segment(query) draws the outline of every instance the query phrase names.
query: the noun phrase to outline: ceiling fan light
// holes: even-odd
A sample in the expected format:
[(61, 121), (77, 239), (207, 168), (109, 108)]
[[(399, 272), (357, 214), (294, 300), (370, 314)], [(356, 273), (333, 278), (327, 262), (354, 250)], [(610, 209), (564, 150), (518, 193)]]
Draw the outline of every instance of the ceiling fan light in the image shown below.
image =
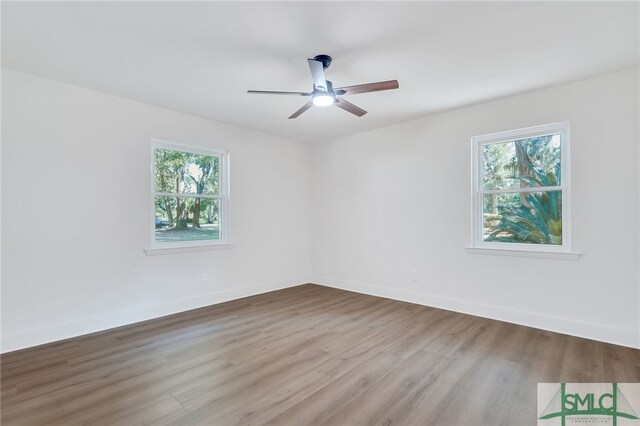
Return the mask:
[(327, 106), (331, 105), (335, 102), (335, 98), (329, 94), (318, 94), (313, 97), (313, 104), (316, 106)]

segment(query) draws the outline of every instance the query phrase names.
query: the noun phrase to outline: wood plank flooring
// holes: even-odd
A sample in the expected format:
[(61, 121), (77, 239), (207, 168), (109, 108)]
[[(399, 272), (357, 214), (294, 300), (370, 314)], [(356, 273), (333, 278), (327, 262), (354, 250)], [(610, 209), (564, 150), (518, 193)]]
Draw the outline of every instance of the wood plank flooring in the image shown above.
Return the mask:
[(3, 425), (265, 425), (536, 425), (536, 386), (538, 382), (640, 382), (640, 351), (428, 307), (313, 285), (303, 285), (17, 352), (1, 355), (1, 419)]

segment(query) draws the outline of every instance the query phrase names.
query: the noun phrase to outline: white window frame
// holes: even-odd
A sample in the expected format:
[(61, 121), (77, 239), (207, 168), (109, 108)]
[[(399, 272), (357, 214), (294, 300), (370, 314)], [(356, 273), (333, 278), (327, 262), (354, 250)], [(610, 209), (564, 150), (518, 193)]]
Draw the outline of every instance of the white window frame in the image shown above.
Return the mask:
[[(471, 137), (472, 163), (472, 203), (471, 220), (472, 246), (467, 248), (473, 253), (481, 253), (486, 250), (494, 252), (482, 254), (507, 254), (522, 255), (526, 253), (533, 254), (539, 253), (546, 257), (560, 256), (564, 255), (568, 259), (576, 259), (580, 255), (571, 251), (571, 193), (570, 140), (570, 122), (560, 122), (549, 124), (483, 135)], [(483, 241), (483, 195), (493, 193), (518, 192), (539, 192), (542, 190), (546, 191), (555, 190), (562, 191), (562, 245), (491, 242)], [(561, 143), (561, 185), (550, 187), (540, 187), (500, 190), (482, 190), (482, 149), (484, 145), (518, 140), (541, 136), (560, 133)]]
[[(150, 154), (150, 166), (151, 178), (149, 227), (151, 239), (149, 248), (144, 250), (148, 255), (169, 254), (187, 251), (198, 251), (222, 248), (229, 248), (233, 246), (230, 237), (230, 208), (229, 185), (230, 181), (229, 174), (229, 154), (227, 150), (189, 145), (152, 138)], [(219, 239), (213, 240), (203, 240), (172, 242), (157, 242), (155, 236), (155, 197), (164, 195), (174, 197), (219, 199)], [(155, 185), (155, 152), (156, 148), (161, 148), (176, 151), (215, 156), (219, 158), (219, 193), (215, 195), (180, 194), (157, 192)]]

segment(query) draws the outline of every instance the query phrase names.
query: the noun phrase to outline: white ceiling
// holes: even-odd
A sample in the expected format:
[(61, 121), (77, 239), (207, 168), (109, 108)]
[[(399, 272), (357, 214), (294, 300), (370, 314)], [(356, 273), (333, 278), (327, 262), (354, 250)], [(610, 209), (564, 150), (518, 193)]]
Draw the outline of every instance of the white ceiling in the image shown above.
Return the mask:
[[(639, 2), (631, 2), (163, 2), (2, 2), (2, 62), (5, 67), (156, 105), (307, 142), (359, 132), (421, 117), (435, 112), (631, 67), (639, 64)], [(312, 85), (306, 58), (325, 52), (334, 58), (326, 74), (336, 87), (398, 78), (401, 89), (350, 96), (346, 99), (370, 112), (361, 119), (337, 108), (313, 108), (294, 121), (286, 118), (304, 104), (307, 98), (245, 94), (247, 89), (298, 91), (310, 91)]]

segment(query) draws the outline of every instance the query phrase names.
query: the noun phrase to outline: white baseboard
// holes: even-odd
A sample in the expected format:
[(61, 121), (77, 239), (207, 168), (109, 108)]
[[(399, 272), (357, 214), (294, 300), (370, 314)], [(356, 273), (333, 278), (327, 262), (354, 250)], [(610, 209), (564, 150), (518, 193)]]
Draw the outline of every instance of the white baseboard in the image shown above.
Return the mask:
[(283, 280), (256, 284), (244, 287), (210, 293), (194, 297), (176, 300), (161, 304), (141, 307), (129, 310), (115, 312), (104, 315), (86, 318), (76, 321), (59, 324), (53, 326), (10, 335), (3, 335), (0, 353), (4, 353), (100, 331), (131, 324), (219, 303), (308, 283), (308, 277), (300, 277)]
[(600, 324), (530, 312), (461, 300), (402, 290), (362, 283), (336, 279), (324, 276), (313, 276), (311, 282), (316, 284), (360, 293), (392, 299), (488, 318), (564, 334), (640, 349), (640, 330), (624, 329), (605, 326)]
[(320, 285), (444, 309), (570, 335), (640, 349), (640, 333), (634, 330), (615, 328), (587, 322), (466, 301), (356, 282), (341, 280), (323, 276), (315, 276), (310, 279), (306, 277), (293, 278), (285, 280), (257, 284), (229, 290), (215, 292), (195, 297), (177, 300), (157, 305), (149, 306), (92, 317), (11, 335), (3, 335), (0, 354), (117, 327), (245, 297), (313, 282)]

